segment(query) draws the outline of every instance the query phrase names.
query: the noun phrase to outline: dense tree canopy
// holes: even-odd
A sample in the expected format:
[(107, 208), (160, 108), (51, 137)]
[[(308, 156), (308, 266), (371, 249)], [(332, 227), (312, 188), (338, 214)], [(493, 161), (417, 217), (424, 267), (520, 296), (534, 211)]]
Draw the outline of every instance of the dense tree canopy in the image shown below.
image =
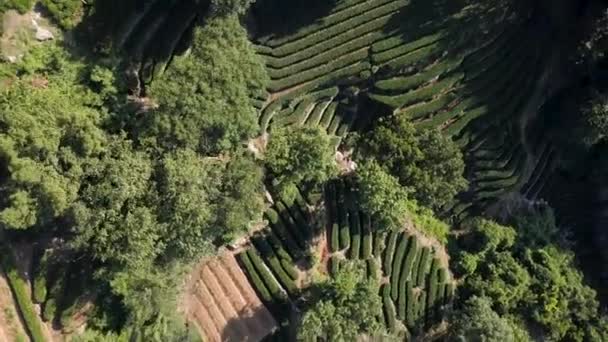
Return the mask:
[(261, 58), (256, 55), (244, 29), (236, 16), (210, 18), (205, 26), (196, 30), (191, 53), (186, 56), (175, 58), (170, 69), (154, 82), (149, 90), (150, 95), (158, 105), (157, 109), (148, 113), (143, 117), (132, 118), (138, 127), (135, 131), (135, 136), (142, 142), (153, 148), (173, 149), (178, 148), (189, 148), (204, 155), (212, 154), (235, 149), (258, 132), (255, 109), (252, 102), (252, 95), (264, 87), (268, 79)]
[(84, 86), (78, 85), (82, 65), (65, 63), (66, 54), (59, 49), (50, 47), (45, 50), (38, 49), (25, 59), (21, 67), (24, 76), (14, 81), (11, 86), (0, 90), (0, 153), (3, 162), (2, 207), (0, 214), (0, 223), (8, 229), (26, 229), (33, 226), (46, 224), (64, 213), (76, 199), (85, 171), (83, 164), (91, 158), (96, 158), (105, 149), (106, 135), (99, 126), (105, 114), (97, 108), (101, 98)]
[(361, 334), (373, 335), (382, 331), (382, 327), (376, 318), (382, 311), (382, 303), (379, 294), (379, 284), (374, 280), (367, 278), (361, 265), (354, 263), (345, 263), (333, 279), (321, 285), (321, 295), (304, 314), (301, 324), (298, 328), (298, 338), (305, 341), (320, 339), (328, 341), (354, 341)]
[(338, 171), (334, 157), (335, 152), (331, 138), (327, 133), (319, 128), (306, 127), (302, 128), (295, 128), (288, 127), (272, 130), (265, 154), (265, 162), (276, 177), (277, 188), (282, 197), (289, 201), (295, 197), (295, 187), (302, 182), (317, 184), (324, 182), (336, 175)]
[(464, 308), (455, 315), (452, 328), (452, 333), (456, 340), (464, 342), (525, 342), (531, 340), (525, 331), (512, 322), (492, 310), (492, 301), (485, 297), (472, 297), (464, 304)]
[[(521, 241), (515, 229), (484, 220), (475, 220), (468, 225), (472, 235), (462, 238), (466, 241), (465, 246), (457, 259), (457, 267), (468, 275), (461, 291), (465, 297), (473, 295), (486, 297), (491, 300), (492, 307), (499, 315), (511, 315), (530, 324), (540, 326), (546, 339), (558, 341), (601, 341), (608, 336), (607, 318), (601, 315), (595, 291), (585, 284), (581, 272), (576, 269), (573, 254), (554, 243), (540, 247), (537, 242), (527, 237)], [(546, 218), (529, 219), (526, 221), (547, 222)]]
[(359, 164), (355, 177), (357, 189), (358, 201), (361, 208), (372, 215), (381, 223), (379, 228), (400, 229), (410, 224), (414, 224), (414, 227), (443, 242), (447, 242), (448, 226), (436, 218), (430, 209), (420, 206), (415, 200), (411, 199), (408, 189), (400, 185), (397, 179), (385, 171), (374, 159)]
[(456, 194), (466, 188), (468, 182), (463, 178), (464, 170), (464, 164), (460, 150), (449, 138), (444, 136), (437, 130), (419, 130), (404, 116), (391, 116), (380, 119), (372, 131), (360, 138), (362, 145), (360, 159), (375, 158), (386, 171), (398, 179), (399, 183), (422, 205), (437, 211), (451, 201)]

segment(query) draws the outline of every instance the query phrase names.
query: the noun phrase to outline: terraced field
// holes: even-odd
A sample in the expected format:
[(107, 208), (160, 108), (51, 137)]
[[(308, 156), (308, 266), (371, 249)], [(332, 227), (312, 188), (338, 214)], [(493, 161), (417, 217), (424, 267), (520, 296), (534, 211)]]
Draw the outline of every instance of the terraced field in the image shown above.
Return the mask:
[(233, 255), (229, 253), (225, 253), (219, 257), (203, 262), (196, 268), (188, 283), (183, 305), (187, 319), (195, 324), (202, 336), (206, 337), (205, 341), (258, 341), (276, 329), (276, 321), (261, 302), (238, 265)]
[(367, 266), (368, 276), (378, 279), (382, 282), (381, 290), (384, 306), (384, 314), (383, 321), (392, 332), (402, 331), (417, 332), (430, 328), (442, 320), (445, 308), (449, 305), (454, 294), (455, 285), (448, 267), (448, 258), (443, 246), (439, 243), (422, 235), (415, 229), (387, 232), (379, 229), (371, 218), (359, 209), (352, 195), (352, 190), (347, 182), (337, 181), (329, 184), (326, 190), (326, 202), (329, 219), (327, 234), (331, 252), (329, 259), (331, 273), (337, 272), (344, 260), (364, 260)]
[(472, 214), (481, 212), (511, 193), (520, 192), (533, 198), (538, 191), (534, 186), (555, 157), (550, 146), (545, 144), (527, 127), (529, 118), (535, 116), (537, 108), (531, 104), (537, 89), (542, 87), (552, 63), (550, 48), (542, 44), (548, 40), (527, 32), (535, 32), (527, 7), (519, 2), (503, 5), (498, 1), (489, 6), (465, 6), (464, 2), (426, 2), (401, 0), (346, 0), (339, 2), (323, 17), (286, 35), (271, 33), (255, 38), (259, 54), (264, 57), (271, 79), (267, 94), (259, 95), (260, 123), (263, 131), (271, 130), (274, 125), (317, 125), (336, 137), (336, 146), (347, 132), (364, 128), (375, 116), (390, 113), (409, 116), (420, 128), (439, 128), (458, 142), (466, 156), (467, 173), (471, 186), (447, 211), (457, 222)]

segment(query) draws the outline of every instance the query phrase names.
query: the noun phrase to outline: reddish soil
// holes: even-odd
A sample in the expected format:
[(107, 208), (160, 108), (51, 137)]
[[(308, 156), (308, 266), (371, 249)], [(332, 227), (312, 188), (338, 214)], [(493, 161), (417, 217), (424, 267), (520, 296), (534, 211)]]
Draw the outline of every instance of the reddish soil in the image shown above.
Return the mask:
[(245, 275), (237, 263), (232, 253), (226, 252), (219, 257), (201, 262), (194, 270), (187, 281), (186, 290), (182, 299), (181, 306), (188, 320), (196, 326), (201, 334), (209, 341), (259, 341), (278, 327), (276, 321), (262, 303), (249, 283)]

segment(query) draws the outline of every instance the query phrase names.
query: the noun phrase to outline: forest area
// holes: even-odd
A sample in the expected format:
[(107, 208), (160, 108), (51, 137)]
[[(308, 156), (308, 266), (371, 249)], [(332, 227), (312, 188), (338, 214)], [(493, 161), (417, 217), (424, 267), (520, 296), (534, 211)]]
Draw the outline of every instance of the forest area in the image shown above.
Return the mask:
[(423, 341), (500, 342), (551, 341), (608, 342), (608, 5), (607, 1), (443, 0), (5, 0), (0, 5), (0, 342), (25, 341)]

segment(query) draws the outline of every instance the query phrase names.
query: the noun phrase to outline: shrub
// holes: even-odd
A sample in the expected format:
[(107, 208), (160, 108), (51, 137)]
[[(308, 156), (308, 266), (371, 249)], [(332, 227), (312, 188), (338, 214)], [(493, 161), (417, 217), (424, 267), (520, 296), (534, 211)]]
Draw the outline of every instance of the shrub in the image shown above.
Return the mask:
[(332, 225), (331, 232), (331, 239), (330, 248), (332, 252), (336, 252), (340, 250), (339, 228), (339, 226), (337, 225), (339, 224), (335, 223)]
[(78, 18), (82, 11), (82, 1), (66, 0), (42, 0), (41, 2), (44, 7), (48, 9), (53, 19), (64, 29), (71, 29), (75, 27), (77, 22)]
[[(283, 44), (267, 51), (276, 57), (286, 56), (308, 48), (314, 46), (316, 51), (324, 51), (347, 41), (360, 37), (373, 30), (381, 28), (391, 21), (391, 17), (390, 13), (400, 9), (408, 1), (404, 0), (397, 0), (386, 5), (382, 5), (350, 19), (295, 41)], [(309, 58), (310, 56), (301, 58)]]
[(320, 102), (316, 103), (314, 109), (306, 120), (304, 124), (311, 127), (315, 127), (319, 126), (322, 117), (324, 112), (327, 108), (331, 102), (331, 99), (327, 99)]
[(432, 261), (431, 271), (428, 283), (428, 293), (426, 307), (427, 305), (427, 323), (431, 324), (430, 323), (434, 315), (437, 295), (438, 287), (437, 271), (439, 260), (435, 258)]
[(398, 318), (405, 321), (407, 309), (406, 311), (407, 297), (407, 282), (409, 282), (405, 279), (407, 278), (402, 275), (399, 279), (398, 284), (394, 284), (397, 286), (398, 285), (399, 290), (397, 303), (399, 304), (397, 306), (398, 310)]
[(373, 256), (381, 258), (383, 250), (384, 250), (386, 238), (387, 238), (387, 233), (383, 231), (381, 232), (376, 231), (372, 234), (374, 235), (373, 242)]
[(409, 279), (413, 273), (412, 269), (414, 265), (414, 262), (418, 253), (418, 242), (415, 236), (411, 236), (409, 246), (403, 265), (403, 272), (405, 272), (405, 276)]
[(454, 296), (455, 288), (454, 283), (448, 283), (446, 287), (446, 292), (445, 296), (446, 302), (452, 300)]
[[(347, 222), (349, 221), (349, 214), (347, 211), (345, 217), (343, 215), (340, 225), (340, 241), (341, 249), (348, 249), (350, 246), (350, 234), (349, 227)], [(340, 211), (344, 212), (347, 210), (343, 207)]]
[(426, 316), (426, 303), (427, 293), (423, 291), (420, 295), (417, 302), (417, 317), (418, 321), (416, 322), (415, 327), (416, 328), (420, 329), (423, 325), (423, 320)]
[(274, 298), (279, 299), (285, 299), (285, 294), (281, 289), (277, 280), (268, 269), (265, 265), (262, 259), (259, 255), (257, 251), (252, 247), (247, 249), (247, 254), (253, 265), (262, 279), (267, 288)]
[[(361, 50), (332, 60), (327, 63), (312, 69), (307, 70), (300, 73), (293, 74), (279, 80), (272, 80), (267, 88), (271, 91), (276, 92), (295, 85), (310, 81), (314, 82), (316, 84), (323, 84), (326, 78), (335, 71), (338, 71), (345, 67), (365, 60), (367, 56), (367, 51)], [(352, 73), (354, 75), (359, 74), (360, 70)]]
[(331, 123), (333, 118), (335, 117), (335, 113), (338, 106), (338, 102), (332, 102), (324, 112), (320, 122), (319, 127), (326, 130), (328, 129)]
[[(267, 40), (265, 44), (272, 47), (277, 47), (311, 35), (315, 35), (325, 31), (329, 28), (333, 27), (337, 24), (346, 22), (361, 15), (361, 13), (368, 11), (374, 8), (373, 6), (377, 7), (391, 1), (389, 0), (382, 0), (371, 3), (365, 3), (361, 0), (350, 1), (335, 5), (332, 14), (324, 18), (324, 20), (316, 22), (301, 29), (292, 35), (279, 37)], [(347, 29), (353, 26), (351, 21), (351, 26), (345, 25)], [(345, 7), (340, 7), (343, 3)]]
[(276, 223), (272, 224), (271, 227), (272, 230), (286, 246), (288, 252), (292, 257), (296, 259), (303, 255), (302, 249), (301, 248), (296, 241), (284, 226), (281, 220), (277, 220)]
[(446, 268), (441, 267), (438, 271), (438, 281), (442, 283), (445, 283), (447, 280), (447, 272)]
[(420, 287), (424, 285), (425, 276), (428, 271), (429, 266), (431, 259), (431, 252), (429, 247), (423, 247), (421, 254), (420, 262), (418, 267), (416, 279), (416, 286)]
[(398, 300), (400, 276), (402, 269), (402, 265), (405, 254), (407, 247), (409, 238), (406, 234), (402, 234), (398, 245), (396, 251), (393, 261), (392, 272), (390, 280), (392, 285), (392, 291), (391, 295), (393, 300), (396, 301)]
[(18, 306), (23, 318), (28, 332), (31, 338), (34, 342), (44, 342), (45, 340), (42, 328), (29, 296), (26, 282), (19, 274), (15, 266), (11, 251), (5, 248), (1, 248), (0, 250), (2, 262), (2, 267), (4, 268), (10, 286), (12, 290)]
[(389, 235), (387, 247), (384, 252), (384, 274), (387, 276), (391, 276), (392, 272), (392, 266), (396, 243), (400, 233), (396, 231), (391, 231)]
[[(381, 64), (406, 54), (411, 53), (425, 47), (431, 46), (445, 37), (445, 33), (439, 32), (408, 43), (401, 41), (399, 45), (394, 46), (393, 48), (387, 49), (381, 52), (377, 52), (372, 55), (373, 64)], [(373, 50), (377, 51), (383, 46), (381, 45), (388, 46), (394, 44), (398, 38), (393, 38), (373, 45)]]
[(391, 288), (390, 284), (384, 284), (382, 288), (382, 295), (386, 321), (386, 325), (392, 333), (396, 331), (396, 310), (393, 302), (390, 297)]
[(44, 304), (44, 308), (42, 313), (42, 317), (44, 321), (48, 322), (52, 322), (54, 320), (57, 311), (56, 302), (55, 298), (49, 298)]
[(358, 259), (360, 254), (361, 235), (361, 231), (359, 215), (357, 211), (351, 212), (350, 219), (351, 236), (350, 259)]
[(45, 252), (40, 259), (38, 264), (35, 270), (33, 292), (33, 298), (36, 303), (42, 303), (46, 300), (47, 294), (47, 278), (49, 258), (49, 253)]
[(0, 14), (12, 9), (16, 10), (21, 14), (23, 14), (27, 12), (32, 9), (34, 2), (34, 0), (3, 0), (0, 4)]
[(406, 284), (405, 294), (406, 300), (406, 318), (405, 316), (406, 325), (411, 328), (415, 326), (417, 315), (416, 316), (417, 311), (416, 300), (413, 290), (413, 281), (407, 281)]
[(341, 261), (339, 257), (335, 255), (331, 257), (329, 261), (330, 263), (330, 273), (333, 277), (334, 276), (339, 272), (340, 267), (340, 263)]
[(293, 264), (289, 264), (285, 265), (285, 263), (281, 262), (267, 242), (260, 238), (256, 238), (258, 239), (254, 239), (254, 243), (260, 252), (265, 261), (267, 262), (274, 274), (278, 276), (279, 281), (290, 293), (295, 290), (295, 284), (293, 280), (297, 279), (298, 273)]
[[(458, 98), (453, 92), (448, 92), (440, 95), (436, 98), (430, 101), (414, 106), (404, 109), (403, 113), (411, 120), (415, 120), (422, 119), (434, 114), (439, 111), (445, 108), (452, 103)], [(427, 125), (430, 127), (436, 127), (436, 125)]]
[(415, 89), (435, 78), (445, 74), (453, 70), (459, 66), (462, 60), (461, 59), (442, 61), (435, 64), (423, 71), (409, 76), (400, 76), (378, 81), (373, 85), (376, 89), (384, 91), (396, 91), (398, 90), (402, 93)]
[[(304, 49), (288, 56), (279, 58), (267, 57), (266, 60), (270, 77), (274, 80), (276, 80), (309, 70), (327, 63), (337, 58), (359, 50), (369, 45), (380, 36), (380, 32), (363, 33), (363, 35), (353, 38), (353, 34), (350, 30), (346, 35), (340, 35), (338, 40), (334, 39), (334, 42), (340, 45), (331, 45), (330, 41), (323, 42), (315, 46), (314, 49)], [(360, 31), (369, 31), (370, 27), (360, 28)], [(368, 71), (371, 74), (362, 78), (369, 78), (372, 73)], [(358, 31), (356, 29), (351, 31)]]
[[(249, 276), (253, 283), (254, 287), (258, 293), (262, 298), (267, 303), (272, 301), (272, 296), (268, 289), (262, 280), (259, 276), (251, 261), (247, 252), (239, 254), (239, 258), (241, 262), (245, 268), (246, 272)], [(46, 313), (46, 307), (45, 310)]]
[(367, 261), (368, 277), (369, 277), (376, 280), (380, 279), (381, 274), (380, 273), (379, 265), (376, 259), (367, 259)]
[(463, 79), (464, 75), (463, 73), (454, 73), (454, 74), (444, 78), (437, 82), (400, 95), (381, 95), (371, 94), (370, 98), (383, 103), (393, 108), (401, 108), (416, 104), (421, 102), (430, 100), (445, 89), (449, 89)]
[(296, 240), (301, 249), (305, 249), (307, 244), (307, 240), (306, 236), (298, 227), (295, 221), (291, 215), (282, 202), (276, 202), (275, 205), (280, 216), (284, 223), (286, 228), (289, 232)]
[(314, 101), (310, 98), (307, 97), (299, 103), (293, 111), (284, 113), (279, 113), (282, 115), (275, 115), (271, 123), (274, 127), (293, 125), (299, 126), (304, 122), (308, 114), (308, 111), (311, 106), (314, 105)]
[(372, 257), (373, 236), (371, 230), (370, 223), (370, 219), (367, 215), (363, 214), (362, 217), (363, 236), (362, 245), (362, 259), (368, 259)]

